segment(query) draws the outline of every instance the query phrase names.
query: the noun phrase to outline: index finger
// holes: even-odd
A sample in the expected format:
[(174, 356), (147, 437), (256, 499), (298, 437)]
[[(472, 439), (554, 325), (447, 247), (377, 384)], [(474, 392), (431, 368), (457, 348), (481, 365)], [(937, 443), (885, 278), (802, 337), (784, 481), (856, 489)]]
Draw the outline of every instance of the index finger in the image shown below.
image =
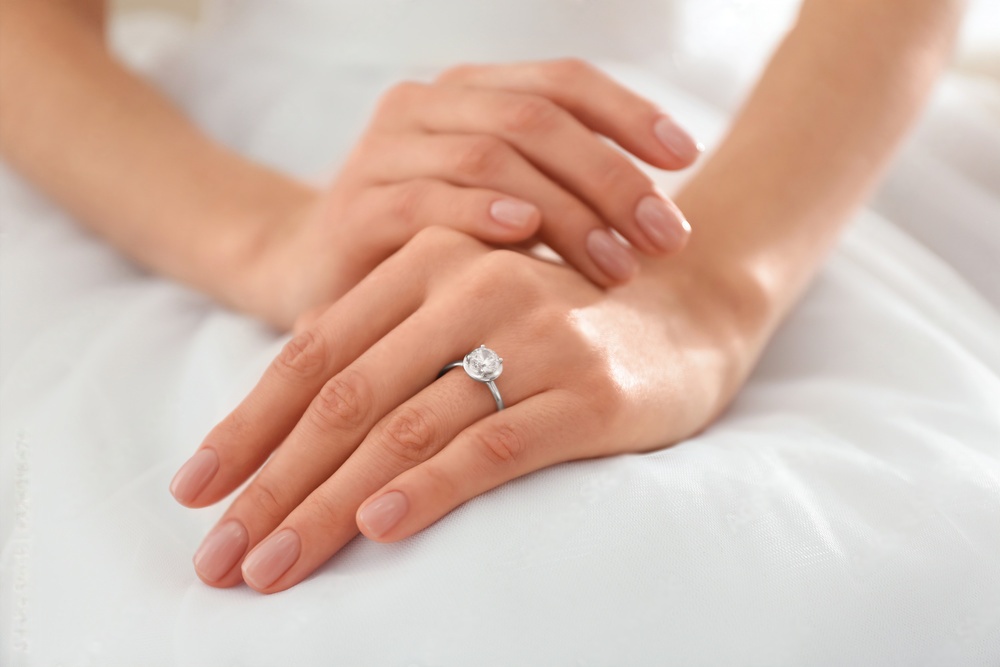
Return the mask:
[(550, 61), (493, 65), (462, 65), (447, 70), (438, 77), (438, 82), (445, 84), (495, 88), (544, 96), (565, 109), (592, 130), (613, 140), (626, 150), (651, 165), (665, 169), (679, 169), (689, 166), (704, 149), (671, 117), (652, 102), (631, 90), (584, 60), (570, 58)]

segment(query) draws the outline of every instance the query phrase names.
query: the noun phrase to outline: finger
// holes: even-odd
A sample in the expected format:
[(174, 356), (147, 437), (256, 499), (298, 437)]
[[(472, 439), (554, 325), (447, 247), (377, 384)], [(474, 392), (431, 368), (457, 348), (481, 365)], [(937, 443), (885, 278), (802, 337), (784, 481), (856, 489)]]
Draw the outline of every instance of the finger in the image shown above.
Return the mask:
[(533, 203), (497, 191), (479, 187), (462, 187), (431, 177), (418, 177), (414, 172), (414, 177), (391, 184), (365, 188), (354, 204), (354, 211), (362, 211), (361, 218), (368, 224), (373, 223), (385, 236), (387, 248), (397, 248), (404, 244), (417, 230), (434, 225), (446, 226), (466, 233), (488, 243), (499, 244), (514, 244), (530, 238), (538, 231), (542, 214)]
[[(495, 411), (496, 407), (490, 392), (468, 377), (463, 371), (456, 369), (436, 381), (388, 415), (371, 431), (356, 451), (336, 472), (297, 507), (268, 538), (249, 554), (243, 565), (243, 577), (253, 589), (268, 593), (286, 589), (300, 581), (325, 562), (357, 534), (355, 514), (361, 502), (375, 490), (403, 471), (418, 464), (438, 451), (466, 426)], [(497, 380), (506, 401), (516, 403), (530, 395), (529, 383), (503, 383), (502, 377)]]
[(540, 171), (505, 141), (489, 135), (434, 135), (410, 134), (405, 136), (389, 135), (370, 143), (371, 171), (365, 178), (400, 181), (430, 176), (462, 186), (479, 187), (506, 193), (521, 200), (531, 202), (538, 207), (543, 222), (538, 237), (595, 284), (603, 286), (619, 284), (631, 278), (639, 267), (632, 250), (614, 239), (601, 219), (591, 208)]
[(205, 582), (218, 587), (233, 585), (242, 580), (238, 566), (247, 549), (253, 547), (268, 534), (348, 459), (376, 423), (394, 408), (404, 403), (435, 379), (438, 371), (451, 360), (452, 350), (464, 347), (466, 337), (478, 335), (474, 328), (466, 328), (460, 335), (456, 329), (441, 327), (446, 318), (442, 309), (430, 304), (411, 316), (323, 385), (292, 431), (254, 479), (238, 496), (203, 542), (195, 557), (195, 569)]
[(476, 422), (464, 430), (443, 449), (422, 463), (402, 472), (363, 502), (356, 516), (357, 525), (365, 537), (382, 542), (394, 542), (424, 529), (466, 501), (517, 477), (559, 462), (594, 455), (593, 432), (584, 419), (567, 419), (566, 415), (580, 414), (577, 397), (563, 390), (553, 390), (538, 394), (513, 407)]
[(308, 309), (303, 312), (295, 321), (293, 327), (293, 334), (299, 334), (313, 326), (323, 313), (329, 308), (331, 304), (325, 304)]
[(677, 251), (686, 242), (689, 227), (680, 212), (654, 185), (651, 179), (619, 151), (606, 143), (564, 109), (544, 97), (500, 90), (407, 84), (396, 87), (385, 112), (377, 114), (376, 126), (390, 133), (417, 130), (437, 134), (491, 134), (504, 140), (550, 177), (587, 204), (638, 249), (649, 254)]
[(583, 60), (568, 58), (541, 62), (463, 65), (446, 70), (437, 80), (444, 84), (495, 88), (547, 97), (568, 111), (589, 128), (612, 139), (626, 150), (652, 165), (666, 169), (679, 169), (690, 165), (704, 149), (667, 114), (663, 113), (655, 104), (619, 83), (596, 67)]
[[(440, 269), (448, 259), (448, 245), (434, 241), (439, 244), (424, 251), (409, 250), (421, 243), (411, 244), (379, 266), (324, 314), (315, 326), (293, 337), (274, 361), (248, 396), (210, 432), (194, 455), (180, 469), (171, 482), (170, 490), (179, 502), (190, 507), (202, 507), (216, 502), (230, 493), (256, 470), (292, 429), (325, 382), (416, 310), (423, 297), (423, 287), (432, 268)], [(413, 241), (441, 235), (425, 233)], [(392, 289), (385, 289), (386, 281), (391, 281)], [(406, 275), (408, 280), (398, 280), (398, 275)]]

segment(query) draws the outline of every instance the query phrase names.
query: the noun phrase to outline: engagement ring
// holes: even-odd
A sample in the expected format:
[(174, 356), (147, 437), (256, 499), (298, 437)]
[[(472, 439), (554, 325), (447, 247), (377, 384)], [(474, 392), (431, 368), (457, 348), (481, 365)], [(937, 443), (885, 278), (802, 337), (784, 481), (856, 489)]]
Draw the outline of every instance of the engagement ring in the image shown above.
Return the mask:
[(472, 379), (486, 384), (490, 391), (496, 403), (498, 411), (504, 409), (504, 403), (494, 381), (501, 375), (503, 368), (503, 359), (492, 350), (482, 345), (466, 355), (463, 360), (450, 363), (443, 368), (437, 377), (442, 376), (451, 369), (461, 366)]

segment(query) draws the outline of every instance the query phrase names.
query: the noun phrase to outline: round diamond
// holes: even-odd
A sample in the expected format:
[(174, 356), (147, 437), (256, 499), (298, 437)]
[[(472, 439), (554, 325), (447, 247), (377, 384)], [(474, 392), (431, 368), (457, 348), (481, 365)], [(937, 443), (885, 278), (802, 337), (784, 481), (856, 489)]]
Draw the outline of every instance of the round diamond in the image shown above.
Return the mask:
[(482, 382), (493, 380), (500, 376), (502, 369), (502, 360), (495, 352), (484, 346), (480, 346), (465, 356), (463, 363), (463, 367), (472, 378)]

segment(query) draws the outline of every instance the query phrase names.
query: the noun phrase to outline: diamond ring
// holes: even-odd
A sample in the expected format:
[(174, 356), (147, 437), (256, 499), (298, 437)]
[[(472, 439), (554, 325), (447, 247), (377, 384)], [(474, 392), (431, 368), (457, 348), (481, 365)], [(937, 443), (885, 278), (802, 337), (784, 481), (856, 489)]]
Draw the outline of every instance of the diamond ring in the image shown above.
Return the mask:
[(494, 381), (503, 371), (503, 359), (492, 350), (482, 345), (466, 355), (463, 360), (450, 363), (443, 368), (438, 375), (439, 378), (453, 368), (462, 367), (471, 378), (479, 382), (485, 383), (489, 389), (496, 403), (498, 411), (504, 409), (504, 403)]

